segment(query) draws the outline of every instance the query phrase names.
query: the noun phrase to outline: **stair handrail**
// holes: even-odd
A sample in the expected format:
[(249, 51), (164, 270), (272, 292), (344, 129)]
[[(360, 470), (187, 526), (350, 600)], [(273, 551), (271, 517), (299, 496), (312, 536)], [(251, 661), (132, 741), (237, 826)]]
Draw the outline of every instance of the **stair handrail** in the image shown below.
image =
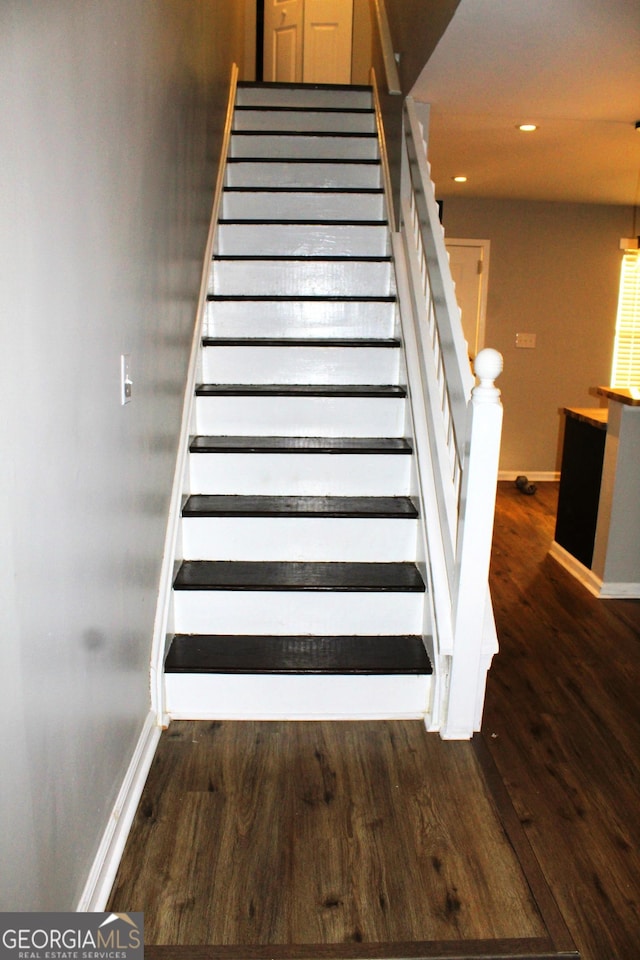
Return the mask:
[(401, 93), (401, 88), (388, 18), (384, 0), (372, 0), (380, 45), (384, 69), (387, 92), (396, 96)]
[(393, 196), (393, 191), (386, 139), (384, 121), (375, 67), (371, 66), (370, 71), (370, 78), (378, 139), (386, 210), (389, 228), (393, 235), (396, 231), (396, 223)]
[(434, 579), (432, 603), (436, 675), (441, 677), (435, 707), (441, 714), (432, 721), (444, 738), (469, 738), (480, 726), (486, 673), (497, 644), (488, 581), (502, 418), (501, 395), (494, 382), (502, 369), (502, 356), (495, 350), (482, 350), (475, 360), (476, 383), (467, 351), (426, 151), (426, 137), (412, 97), (405, 98), (400, 210), (400, 238), (396, 243), (396, 266), (401, 259), (400, 277), (406, 276), (406, 283), (399, 282), (400, 309), (407, 360), (407, 379), (412, 401), (414, 434), (423, 506), (430, 577)]

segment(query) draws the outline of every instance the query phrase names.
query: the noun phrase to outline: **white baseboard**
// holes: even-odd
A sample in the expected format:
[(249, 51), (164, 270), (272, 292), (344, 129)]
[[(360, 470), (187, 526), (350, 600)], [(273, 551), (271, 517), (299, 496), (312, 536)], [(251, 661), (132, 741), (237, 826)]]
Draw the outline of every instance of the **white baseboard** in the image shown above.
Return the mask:
[(103, 912), (107, 903), (129, 832), (157, 746), (161, 731), (154, 711), (150, 711), (145, 720), (127, 771), (115, 802), (82, 894), (75, 912)]
[(632, 582), (603, 582), (601, 588), (599, 596), (603, 599), (640, 599), (640, 583)]
[(640, 583), (630, 582), (605, 582), (591, 570), (585, 566), (554, 540), (550, 548), (549, 553), (554, 559), (586, 587), (592, 594), (600, 599), (640, 599)]
[(499, 471), (498, 476), (498, 481), (513, 481), (520, 476), (526, 476), (530, 482), (557, 482), (560, 478), (560, 471), (528, 471), (523, 469), (517, 471), (513, 470)]
[(549, 551), (549, 555), (553, 558), (571, 574), (596, 597), (601, 597), (601, 592), (602, 582), (599, 577), (577, 559), (564, 548), (554, 540), (551, 544)]

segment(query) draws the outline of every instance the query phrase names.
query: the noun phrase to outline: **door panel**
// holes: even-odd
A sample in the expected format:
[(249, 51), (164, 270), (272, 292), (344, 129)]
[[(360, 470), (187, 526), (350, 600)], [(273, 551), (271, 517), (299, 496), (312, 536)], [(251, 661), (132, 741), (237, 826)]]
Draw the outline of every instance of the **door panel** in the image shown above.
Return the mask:
[(451, 272), (456, 288), (456, 298), (461, 311), (461, 317), (464, 334), (467, 341), (469, 356), (473, 359), (484, 346), (484, 334), (488, 272), (488, 261), (489, 241), (463, 240), (447, 239), (446, 246), (449, 256)]
[(265, 0), (264, 7), (264, 80), (268, 82), (302, 82), (303, 30), (303, 0)]
[(352, 0), (304, 0), (304, 35), (303, 80), (307, 83), (340, 83), (347, 84), (351, 82), (351, 56), (353, 7)]

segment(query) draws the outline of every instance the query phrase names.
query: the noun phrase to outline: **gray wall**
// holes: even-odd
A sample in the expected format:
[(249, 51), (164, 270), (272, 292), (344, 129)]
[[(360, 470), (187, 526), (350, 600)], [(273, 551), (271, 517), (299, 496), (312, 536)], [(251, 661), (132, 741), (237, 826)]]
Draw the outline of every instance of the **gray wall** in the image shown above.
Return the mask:
[(408, 94), (438, 43), (458, 7), (460, 0), (385, 0), (390, 29), (394, 43), (394, 50), (400, 54), (399, 71), (401, 85), (404, 95)]
[[(4, 0), (0, 8), (0, 130), (3, 142), (0, 187), (0, 387), (2, 398), (0, 481), (0, 591), (3, 726), (0, 795), (0, 910), (74, 909), (149, 708), (149, 658), (165, 529), (186, 374), (231, 60), (242, 56), (244, 5), (213, 0)], [(119, 401), (119, 359), (122, 352), (131, 353), (135, 399), (124, 408)]]
[[(520, 473), (553, 472), (560, 469), (559, 441), (562, 421), (558, 411), (563, 406), (600, 406), (600, 401), (589, 393), (591, 388), (609, 381), (615, 325), (621, 256), (618, 239), (629, 234), (633, 212), (627, 207), (499, 200), (444, 198), (444, 221), (447, 237), (489, 239), (491, 245), (485, 346), (497, 347), (504, 355), (504, 372), (497, 383), (503, 392), (504, 416), (501, 470)], [(534, 350), (515, 348), (516, 332), (536, 333), (538, 346)]]

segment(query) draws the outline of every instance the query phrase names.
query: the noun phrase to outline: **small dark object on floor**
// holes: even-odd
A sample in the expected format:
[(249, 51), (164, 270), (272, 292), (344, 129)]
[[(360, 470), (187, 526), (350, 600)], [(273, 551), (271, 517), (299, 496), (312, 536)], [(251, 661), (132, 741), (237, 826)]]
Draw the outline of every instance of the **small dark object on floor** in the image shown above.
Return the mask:
[(523, 493), (527, 495), (532, 495), (536, 493), (537, 488), (536, 484), (530, 482), (526, 476), (520, 474), (515, 481), (515, 486)]

